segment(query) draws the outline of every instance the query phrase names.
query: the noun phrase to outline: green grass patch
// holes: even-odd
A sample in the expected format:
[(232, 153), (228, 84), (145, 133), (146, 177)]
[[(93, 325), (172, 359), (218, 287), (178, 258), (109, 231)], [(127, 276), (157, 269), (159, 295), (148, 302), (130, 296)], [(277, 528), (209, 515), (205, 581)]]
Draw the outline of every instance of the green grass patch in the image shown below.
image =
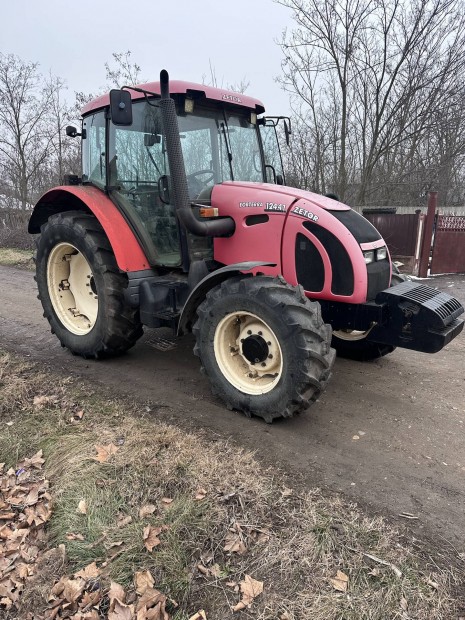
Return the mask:
[(0, 265), (6, 265), (19, 267), (31, 270), (34, 270), (33, 254), (31, 250), (24, 250), (13, 248), (8, 248), (0, 247)]

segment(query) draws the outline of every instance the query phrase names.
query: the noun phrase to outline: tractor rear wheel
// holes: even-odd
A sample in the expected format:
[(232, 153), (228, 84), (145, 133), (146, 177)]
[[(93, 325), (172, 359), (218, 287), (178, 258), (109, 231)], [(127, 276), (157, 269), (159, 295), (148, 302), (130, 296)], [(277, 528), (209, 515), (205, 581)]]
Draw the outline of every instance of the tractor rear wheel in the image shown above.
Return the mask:
[(94, 216), (76, 210), (52, 215), (41, 228), (41, 235), (36, 241), (36, 280), (44, 314), (51, 326), (51, 331), (56, 334), (62, 345), (75, 354), (95, 358), (122, 353), (134, 345), (143, 332), (137, 311), (125, 302), (124, 290), (127, 286), (127, 277), (119, 271), (111, 246), (101, 226)]
[[(370, 331), (364, 332), (352, 330), (333, 330), (332, 341), (332, 345), (336, 350), (338, 356), (359, 361), (371, 361), (384, 356), (394, 351), (396, 346), (373, 342), (368, 340)], [(408, 280), (407, 276), (400, 274), (398, 270), (392, 273), (391, 286), (394, 286)]]
[(195, 354), (200, 357), (202, 368), (210, 379), (213, 393), (219, 396), (230, 409), (237, 409), (249, 416), (254, 414), (270, 422), (277, 417), (289, 417), (311, 404), (325, 387), (330, 375), (336, 353), (330, 348), (331, 328), (322, 321), (319, 304), (308, 300), (301, 289), (290, 286), (284, 280), (261, 276), (251, 277), (234, 277), (213, 288), (197, 309), (198, 319), (193, 328), (196, 339)]

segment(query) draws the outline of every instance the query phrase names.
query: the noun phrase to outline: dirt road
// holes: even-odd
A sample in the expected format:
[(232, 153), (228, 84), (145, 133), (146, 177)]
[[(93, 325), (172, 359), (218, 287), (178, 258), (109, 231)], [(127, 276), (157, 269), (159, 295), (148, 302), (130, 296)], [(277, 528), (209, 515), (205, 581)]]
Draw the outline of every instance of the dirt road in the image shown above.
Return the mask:
[[(202, 427), (213, 441), (216, 436), (229, 437), (239, 445), (256, 450), (260, 458), (289, 472), (292, 483), (309, 486), (323, 486), (342, 493), (375, 511), (405, 523), (398, 515), (407, 512), (419, 518), (410, 524), (439, 541), (448, 540), (453, 546), (452, 553), (465, 553), (465, 376), (464, 369), (465, 335), (461, 335), (443, 351), (433, 356), (400, 350), (374, 363), (365, 364), (338, 359), (331, 382), (317, 404), (295, 419), (277, 422), (272, 425), (228, 411), (211, 395), (207, 379), (199, 373), (199, 363), (192, 353), (192, 338), (181, 339), (172, 348), (166, 331), (150, 330), (132, 351), (120, 359), (101, 362), (85, 361), (62, 349), (50, 332), (37, 299), (32, 273), (11, 267), (0, 267), (0, 347), (20, 351), (34, 359), (47, 361), (67, 374), (93, 378), (97, 386), (103, 384), (120, 394), (126, 394), (150, 403), (154, 420), (163, 419), (190, 429)], [(427, 282), (465, 301), (465, 276), (443, 276)]]

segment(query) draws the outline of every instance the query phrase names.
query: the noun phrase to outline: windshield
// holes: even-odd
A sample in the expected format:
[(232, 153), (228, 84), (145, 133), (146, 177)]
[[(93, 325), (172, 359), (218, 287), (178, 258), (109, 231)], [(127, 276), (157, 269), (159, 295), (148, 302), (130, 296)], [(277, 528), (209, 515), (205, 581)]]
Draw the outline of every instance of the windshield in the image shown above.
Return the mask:
[[(210, 107), (197, 105), (193, 114), (178, 113), (178, 120), (185, 167), (192, 199), (205, 187), (228, 180), (249, 181), (264, 181), (257, 126), (250, 122), (250, 112), (226, 112), (218, 106)], [(144, 100), (133, 105), (133, 124), (128, 127), (111, 126), (110, 147), (110, 186), (120, 185), (127, 190), (136, 183), (149, 184), (157, 183), (160, 176), (169, 175), (168, 164), (159, 109), (157, 105), (151, 105)]]

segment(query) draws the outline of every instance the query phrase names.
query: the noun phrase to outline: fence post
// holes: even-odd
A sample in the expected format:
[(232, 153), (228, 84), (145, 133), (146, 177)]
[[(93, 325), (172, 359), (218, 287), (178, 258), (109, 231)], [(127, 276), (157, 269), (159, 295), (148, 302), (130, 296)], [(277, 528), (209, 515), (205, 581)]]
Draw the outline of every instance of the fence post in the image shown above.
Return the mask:
[(429, 262), (433, 233), (434, 221), (437, 205), (437, 200), (438, 192), (433, 191), (428, 193), (428, 200), (427, 213), (424, 228), (422, 246), (419, 269), (419, 277), (427, 277), (428, 273)]

